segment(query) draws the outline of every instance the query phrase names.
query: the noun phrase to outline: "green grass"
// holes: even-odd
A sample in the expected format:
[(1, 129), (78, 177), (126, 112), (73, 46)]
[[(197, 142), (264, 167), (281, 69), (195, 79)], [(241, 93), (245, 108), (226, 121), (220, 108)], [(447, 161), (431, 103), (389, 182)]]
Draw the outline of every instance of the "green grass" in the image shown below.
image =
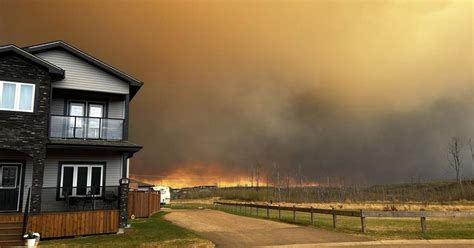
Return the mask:
[[(278, 219), (278, 210), (269, 210), (270, 219), (295, 224), (312, 226), (329, 230), (366, 236), (370, 238), (379, 239), (474, 239), (474, 218), (427, 218), (427, 234), (421, 234), (420, 218), (366, 218), (367, 233), (361, 233), (360, 218), (352, 217), (337, 216), (337, 228), (333, 229), (331, 215), (314, 214), (314, 224), (312, 225), (310, 221), (310, 213), (296, 212), (296, 220), (293, 220), (293, 211), (281, 211), (281, 219)], [(225, 212), (245, 216), (260, 218), (266, 218), (266, 209), (259, 209), (258, 217), (254, 207), (250, 213), (250, 208), (225, 206), (220, 206), (218, 209)], [(179, 204), (176, 208), (196, 208), (196, 204)], [(202, 205), (198, 207), (203, 207), (212, 208), (211, 204), (206, 206)]]
[(114, 234), (106, 235), (100, 235), (76, 238), (60, 239), (45, 241), (41, 241), (40, 245), (53, 246), (62, 246), (66, 247), (73, 246), (97, 246), (110, 247), (114, 246), (123, 247), (134, 247), (145, 246), (149, 247), (162, 246), (189, 246), (207, 242), (189, 230), (188, 230), (175, 225), (163, 218), (168, 213), (160, 212), (147, 219), (137, 219), (131, 221), (132, 229), (126, 229), (125, 234), (118, 235)]
[(192, 209), (205, 208), (209, 208), (213, 207), (209, 204), (201, 203), (173, 203), (166, 206), (169, 207), (173, 209)]

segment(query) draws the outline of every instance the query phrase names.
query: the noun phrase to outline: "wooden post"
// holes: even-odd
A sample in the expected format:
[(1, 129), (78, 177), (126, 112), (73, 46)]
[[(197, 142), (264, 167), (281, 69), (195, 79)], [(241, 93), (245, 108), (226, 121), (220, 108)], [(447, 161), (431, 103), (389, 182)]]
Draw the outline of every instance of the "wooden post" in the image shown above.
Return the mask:
[(332, 212), (333, 220), (333, 228), (336, 228), (337, 220), (337, 215), (335, 214), (335, 210), (333, 206), (332, 210), (333, 214)]
[(361, 229), (362, 233), (366, 233), (367, 232), (366, 227), (365, 217), (362, 209), (360, 210), (361, 216)]
[(267, 218), (269, 218), (269, 206), (267, 203), (267, 206), (266, 213), (267, 211), (266, 215), (267, 213)]
[(293, 205), (293, 221), (296, 221), (296, 216), (295, 205)]
[(425, 234), (426, 232), (427, 227), (426, 224), (426, 218), (427, 217), (423, 216), (421, 218), (421, 225), (422, 233)]
[(280, 205), (278, 205), (278, 218), (281, 219), (281, 212)]
[(146, 192), (149, 194), (147, 194), (148, 196), (148, 219), (151, 215), (151, 191)]
[(313, 212), (313, 208), (311, 205), (310, 209), (310, 213), (311, 217), (310, 216), (311, 220), (311, 224), (314, 224)]

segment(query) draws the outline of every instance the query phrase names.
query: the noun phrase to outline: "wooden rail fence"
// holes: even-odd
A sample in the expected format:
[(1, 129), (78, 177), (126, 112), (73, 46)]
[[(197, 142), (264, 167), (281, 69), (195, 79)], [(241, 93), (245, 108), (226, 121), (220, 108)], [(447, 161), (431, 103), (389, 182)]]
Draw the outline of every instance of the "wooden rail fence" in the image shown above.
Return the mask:
[(138, 218), (142, 218), (149, 217), (160, 210), (160, 191), (154, 191), (148, 190), (150, 191), (132, 191), (128, 193), (128, 214), (130, 218), (133, 215)]
[(333, 228), (336, 228), (337, 224), (337, 216), (358, 217), (361, 221), (361, 230), (363, 233), (367, 232), (366, 221), (366, 217), (390, 217), (394, 218), (398, 217), (407, 218), (413, 217), (414, 218), (420, 218), (421, 229), (422, 233), (426, 233), (427, 229), (426, 222), (426, 217), (474, 217), (474, 212), (457, 212), (453, 211), (445, 212), (419, 211), (370, 211), (358, 210), (360, 211), (348, 210), (324, 209), (309, 207), (284, 206), (276, 205), (263, 205), (247, 203), (214, 202), (215, 205), (232, 206), (237, 208), (241, 212), (243, 207), (246, 214), (248, 207), (251, 212), (254, 207), (258, 217), (259, 213), (259, 209), (266, 209), (266, 218), (270, 218), (269, 210), (278, 210), (278, 218), (281, 219), (281, 211), (293, 211), (293, 220), (296, 220), (296, 213), (299, 212), (310, 213), (310, 220), (311, 224), (314, 224), (314, 214), (325, 214), (332, 215)]

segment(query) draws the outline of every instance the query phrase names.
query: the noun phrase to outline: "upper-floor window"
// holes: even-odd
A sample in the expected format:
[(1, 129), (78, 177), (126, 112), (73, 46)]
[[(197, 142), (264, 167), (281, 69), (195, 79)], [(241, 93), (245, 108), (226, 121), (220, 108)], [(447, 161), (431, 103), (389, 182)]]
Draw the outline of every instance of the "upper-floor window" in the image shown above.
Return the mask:
[(35, 84), (14, 82), (6, 81), (0, 81), (0, 110), (15, 111), (29, 112), (33, 112), (34, 108), (34, 100)]

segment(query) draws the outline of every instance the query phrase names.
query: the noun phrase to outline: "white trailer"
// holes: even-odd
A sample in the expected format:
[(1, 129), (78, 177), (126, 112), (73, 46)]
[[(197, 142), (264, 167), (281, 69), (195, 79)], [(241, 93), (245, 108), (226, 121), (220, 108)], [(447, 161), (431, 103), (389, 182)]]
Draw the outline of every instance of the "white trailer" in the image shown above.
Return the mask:
[(162, 205), (169, 204), (170, 202), (171, 197), (170, 188), (166, 186), (155, 186), (152, 188), (156, 191), (160, 191), (160, 200)]

